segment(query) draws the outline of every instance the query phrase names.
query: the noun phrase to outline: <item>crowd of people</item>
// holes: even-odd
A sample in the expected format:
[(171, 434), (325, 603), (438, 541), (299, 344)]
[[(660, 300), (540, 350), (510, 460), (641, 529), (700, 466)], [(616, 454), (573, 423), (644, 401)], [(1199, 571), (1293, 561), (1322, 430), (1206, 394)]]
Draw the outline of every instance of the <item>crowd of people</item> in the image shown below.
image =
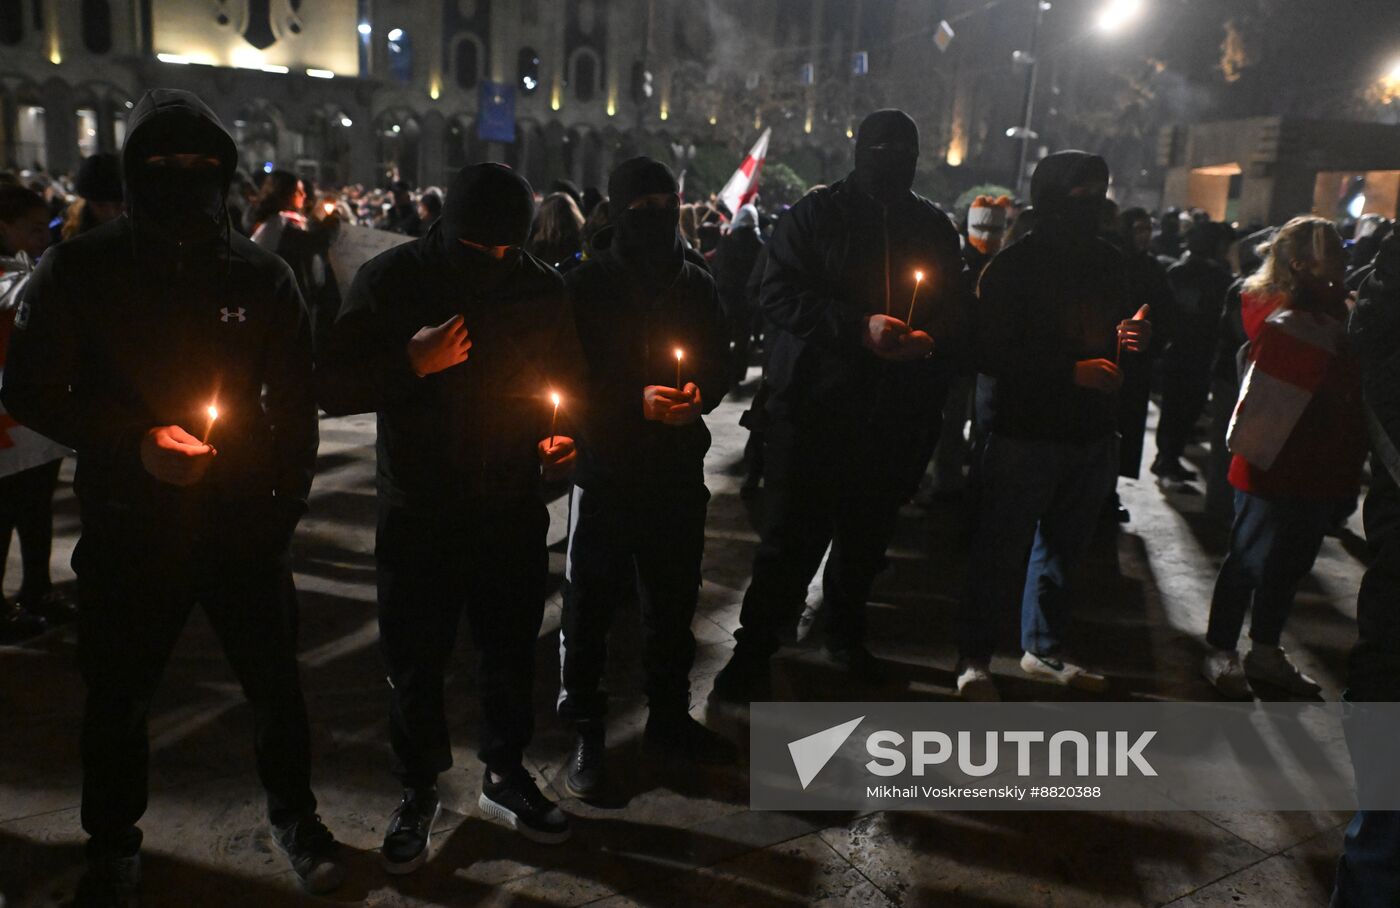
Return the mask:
[[(570, 498), (557, 710), (575, 737), (563, 784), (585, 801), (607, 790), (607, 638), (619, 601), (640, 601), (649, 749), (669, 757), (723, 765), (737, 759), (735, 743), (691, 716), (690, 676), (706, 523), (707, 416), (759, 364), (744, 494), (762, 495), (764, 518), (731, 658), (714, 683), (716, 699), (741, 704), (770, 696), (770, 660), (790, 633), (812, 631), (806, 591), (823, 561), (822, 638), (833, 663), (856, 678), (876, 681), (889, 670), (866, 646), (866, 608), (903, 504), (958, 495), (974, 519), (958, 636), (957, 695), (975, 702), (1001, 698), (991, 662), (1012, 615), (1020, 614), (1020, 669), (1045, 681), (1099, 693), (1107, 681), (1075, 647), (1073, 575), (1095, 531), (1128, 516), (1114, 488), (1142, 466), (1149, 395), (1161, 391), (1153, 474), (1169, 494), (1198, 479), (1183, 460), (1209, 404), (1210, 507), (1230, 525), (1229, 551), (1215, 586), (1203, 673), (1223, 697), (1248, 698), (1257, 684), (1308, 697), (1319, 691), (1280, 645), (1290, 606), (1327, 533), (1355, 509), (1368, 453), (1373, 455), (1365, 520), (1374, 559), (1361, 586), (1349, 699), (1394, 700), (1400, 692), (1400, 453), (1400, 237), (1379, 217), (1341, 226), (1307, 215), (1274, 227), (1233, 227), (1196, 212), (1116, 210), (1106, 161), (1082, 151), (1052, 153), (1036, 166), (1028, 201), (983, 195), (955, 217), (914, 193), (919, 127), (902, 111), (876, 111), (859, 125), (851, 174), (780, 211), (685, 204), (668, 166), (643, 156), (620, 163), (603, 191), (560, 182), (542, 197), (507, 166), (474, 163), (442, 190), (323, 188), (276, 170), (255, 189), (238, 175), (235, 143), (206, 105), (189, 93), (156, 89), (135, 105), (122, 155), (86, 159), (71, 186), (27, 174), (0, 181), (0, 306), (5, 318), (2, 403), (12, 432), (29, 432), (22, 459), (0, 457), (4, 534), (18, 529), (25, 575), (1, 629), (10, 643), (75, 619), (87, 698), (82, 733), (83, 827), (90, 837), (79, 905), (129, 905), (137, 900), (147, 779), (146, 710), (191, 607), (204, 607), (251, 705), (273, 839), (307, 890), (326, 893), (345, 879), (335, 838), (316, 813), (306, 712), (300, 686), (290, 545), (313, 483), (320, 415), (377, 414), (377, 615), (390, 689), (389, 738), (402, 795), (386, 826), (381, 859), (390, 874), (410, 874), (428, 858), (441, 776), (452, 764), (444, 675), (463, 613), (479, 653), (481, 809), (536, 842), (563, 842), (571, 822), (524, 768), (547, 579), (547, 492), (565, 487)], [(57, 463), (72, 451), (81, 516), (76, 604), (55, 592), (47, 572)], [(1397, 816), (1361, 812), (1349, 830), (1338, 892), (1371, 892), (1397, 859)], [(342, 288), (326, 260), (336, 229), (347, 222), (415, 237), (372, 259)], [(1251, 648), (1241, 657), (1238, 641), (1249, 613)]]

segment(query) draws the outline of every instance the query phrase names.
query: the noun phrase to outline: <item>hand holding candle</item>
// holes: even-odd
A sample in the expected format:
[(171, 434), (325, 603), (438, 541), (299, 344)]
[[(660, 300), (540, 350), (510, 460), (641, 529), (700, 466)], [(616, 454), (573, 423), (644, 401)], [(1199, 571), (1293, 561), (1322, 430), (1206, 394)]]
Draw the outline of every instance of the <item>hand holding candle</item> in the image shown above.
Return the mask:
[(202, 480), (217, 451), (177, 425), (152, 427), (141, 440), (139, 452), (141, 462), (147, 473), (160, 482), (182, 487), (192, 486)]

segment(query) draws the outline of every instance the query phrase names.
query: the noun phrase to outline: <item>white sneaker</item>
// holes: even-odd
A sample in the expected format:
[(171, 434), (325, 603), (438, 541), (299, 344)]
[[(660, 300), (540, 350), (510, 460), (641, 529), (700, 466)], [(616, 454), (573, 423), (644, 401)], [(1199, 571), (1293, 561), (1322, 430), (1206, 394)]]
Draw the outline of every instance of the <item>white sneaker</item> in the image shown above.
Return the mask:
[(1254, 645), (1244, 658), (1243, 669), (1248, 679), (1277, 687), (1299, 696), (1315, 696), (1321, 691), (1321, 685), (1301, 671), (1290, 659), (1282, 647)]
[(959, 697), (970, 702), (1001, 702), (1001, 697), (990, 673), (988, 663), (966, 661), (959, 663), (957, 670), (957, 692)]
[(1102, 675), (1090, 672), (1080, 666), (1051, 657), (1043, 657), (1028, 651), (1023, 654), (1020, 664), (1023, 671), (1032, 676), (1046, 678), (1064, 686), (1085, 691), (1100, 693), (1106, 691), (1108, 687), (1107, 679)]
[(1213, 650), (1206, 658), (1202, 668), (1203, 675), (1220, 694), (1228, 699), (1237, 700), (1253, 699), (1253, 692), (1248, 680), (1237, 650)]

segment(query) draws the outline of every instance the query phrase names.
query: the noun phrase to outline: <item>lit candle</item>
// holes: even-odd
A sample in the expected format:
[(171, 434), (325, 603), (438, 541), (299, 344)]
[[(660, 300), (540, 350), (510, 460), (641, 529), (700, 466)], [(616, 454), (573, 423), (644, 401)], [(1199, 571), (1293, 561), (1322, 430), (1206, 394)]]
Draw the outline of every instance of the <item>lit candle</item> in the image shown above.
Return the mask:
[(681, 382), (682, 375), (681, 370), (682, 361), (684, 356), (684, 351), (677, 347), (674, 352), (676, 363), (676, 390), (683, 390)]
[(220, 414), (217, 407), (211, 404), (207, 409), (208, 421), (205, 433), (202, 440), (202, 444), (208, 444), (215, 422)]
[(553, 411), (551, 421), (549, 448), (553, 449), (555, 442), (557, 415), (561, 400), (560, 395), (556, 392), (552, 392), (550, 396), (553, 406)]
[(333, 201), (328, 200), (323, 204), (323, 209), (326, 215), (329, 216), (335, 212), (336, 206)]
[(915, 286), (913, 294), (911, 298), (908, 315), (906, 319), (906, 323), (912, 326), (912, 319), (914, 312), (915, 304), (925, 274), (921, 271), (915, 271)]

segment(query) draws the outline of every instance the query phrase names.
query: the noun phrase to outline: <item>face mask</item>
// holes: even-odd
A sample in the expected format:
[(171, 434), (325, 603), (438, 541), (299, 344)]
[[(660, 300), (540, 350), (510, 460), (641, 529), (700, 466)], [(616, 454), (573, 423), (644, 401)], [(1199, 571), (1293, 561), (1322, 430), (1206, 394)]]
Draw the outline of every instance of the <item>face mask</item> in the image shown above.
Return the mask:
[(1095, 236), (1098, 232), (1100, 216), (1104, 203), (1101, 197), (1093, 195), (1071, 196), (1062, 203), (1058, 220), (1069, 233), (1079, 237)]
[(679, 220), (679, 211), (674, 208), (635, 208), (624, 211), (615, 219), (614, 244), (624, 257), (646, 263), (658, 260), (669, 260), (673, 258), (677, 245), (677, 231)]
[(855, 172), (856, 182), (865, 193), (885, 204), (893, 203), (908, 195), (912, 188), (917, 166), (917, 156), (901, 150), (869, 148), (858, 150), (856, 155)]
[(138, 192), (138, 209), (173, 240), (182, 243), (202, 243), (218, 238), (223, 226), (223, 198), (217, 175), (207, 170), (175, 168), (162, 168), (157, 172), (148, 171)]
[(502, 285), (515, 271), (521, 259), (521, 251), (517, 248), (511, 248), (502, 258), (497, 259), (481, 251), (465, 245), (456, 239), (444, 237), (444, 245), (447, 251), (447, 259), (449, 266), (456, 276), (468, 289), (478, 291), (491, 291)]

